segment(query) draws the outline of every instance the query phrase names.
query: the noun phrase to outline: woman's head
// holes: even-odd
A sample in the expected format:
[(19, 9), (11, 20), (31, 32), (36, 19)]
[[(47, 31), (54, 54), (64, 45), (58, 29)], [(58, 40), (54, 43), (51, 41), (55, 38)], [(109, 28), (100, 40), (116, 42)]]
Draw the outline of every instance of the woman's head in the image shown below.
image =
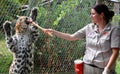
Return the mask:
[(96, 14), (101, 15), (103, 15), (103, 18), (107, 24), (110, 20), (112, 20), (113, 15), (114, 17), (114, 12), (109, 10), (107, 6), (103, 4), (97, 4), (99, 5), (95, 5), (92, 9), (92, 12), (96, 12)]

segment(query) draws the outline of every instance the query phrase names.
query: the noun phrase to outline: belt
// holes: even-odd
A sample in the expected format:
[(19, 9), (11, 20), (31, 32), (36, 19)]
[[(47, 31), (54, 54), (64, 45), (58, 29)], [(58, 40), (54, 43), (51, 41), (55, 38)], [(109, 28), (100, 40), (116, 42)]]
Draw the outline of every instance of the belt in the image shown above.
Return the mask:
[(86, 64), (88, 65), (95, 68), (103, 69), (105, 68), (101, 68), (95, 65), (91, 64)]

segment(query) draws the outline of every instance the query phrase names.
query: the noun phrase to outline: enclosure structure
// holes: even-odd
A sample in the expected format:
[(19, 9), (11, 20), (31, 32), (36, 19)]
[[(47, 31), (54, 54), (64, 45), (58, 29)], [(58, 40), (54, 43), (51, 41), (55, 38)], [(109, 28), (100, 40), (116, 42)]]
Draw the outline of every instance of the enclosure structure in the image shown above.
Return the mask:
[[(96, 4), (96, 1), (94, 0), (0, 0), (0, 44), (0, 74), (7, 74), (9, 69), (9, 67), (12, 61), (12, 54), (11, 54), (6, 46), (5, 42), (4, 33), (2, 26), (3, 22), (4, 22), (7, 20), (12, 21), (13, 25), (12, 24), (13, 33), (14, 35), (14, 28), (16, 21), (16, 19), (17, 15), (21, 16), (26, 15), (24, 16), (29, 16), (30, 11), (33, 7), (37, 7), (38, 8), (38, 12), (37, 21), (39, 25), (46, 28), (51, 28), (60, 31), (68, 33), (73, 33), (84, 26), (91, 22), (90, 17), (89, 19), (90, 11), (91, 7)], [(35, 45), (35, 50), (34, 57), (35, 55), (34, 62), (35, 62), (34, 73), (37, 74), (74, 74), (74, 60), (77, 59), (82, 59), (85, 49), (85, 40), (76, 41), (72, 41), (72, 42), (61, 39), (54, 36), (52, 37), (49, 36), (44, 34), (41, 30), (40, 32), (40, 35), (38, 40)], [(117, 22), (119, 25), (120, 21), (119, 8), (118, 8), (120, 4), (119, 3), (115, 3), (107, 0), (99, 0), (97, 3), (101, 2), (104, 3), (109, 6), (110, 9), (114, 9), (117, 15), (113, 21), (115, 23)], [(120, 59), (118, 59), (117, 65), (116, 69), (118, 74), (120, 73), (118, 70), (120, 67)]]

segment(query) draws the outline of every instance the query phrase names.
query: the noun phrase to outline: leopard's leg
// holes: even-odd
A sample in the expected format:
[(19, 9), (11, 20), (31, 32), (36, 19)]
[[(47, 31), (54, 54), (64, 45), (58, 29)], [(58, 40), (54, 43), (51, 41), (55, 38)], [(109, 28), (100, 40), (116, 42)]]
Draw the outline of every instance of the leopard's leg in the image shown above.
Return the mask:
[(16, 41), (12, 38), (11, 33), (12, 32), (11, 29), (11, 22), (9, 21), (5, 21), (4, 25), (3, 23), (3, 27), (5, 34), (6, 41), (8, 48), (11, 50), (9, 51), (15, 52), (15, 43)]
[[(30, 32), (31, 30), (30, 34), (32, 39), (31, 40), (32, 44), (33, 43), (37, 40), (39, 35), (39, 31), (37, 27), (33, 25), (30, 26)], [(38, 12), (37, 8), (35, 7), (31, 10), (30, 17), (31, 17), (33, 21), (37, 23), (36, 20)]]
[(11, 22), (10, 21), (6, 21), (3, 23), (3, 27), (5, 34), (6, 37), (11, 37)]
[(36, 21), (37, 15), (38, 12), (37, 7), (34, 7), (31, 11), (30, 15), (30, 19), (31, 17), (33, 21)]

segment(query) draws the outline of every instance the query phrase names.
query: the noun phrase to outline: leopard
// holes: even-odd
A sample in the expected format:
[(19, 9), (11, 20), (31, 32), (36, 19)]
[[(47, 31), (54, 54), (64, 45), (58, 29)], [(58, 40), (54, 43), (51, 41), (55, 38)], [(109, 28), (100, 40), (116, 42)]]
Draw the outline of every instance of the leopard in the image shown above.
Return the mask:
[(37, 12), (38, 14), (37, 10), (38, 12), (37, 8), (34, 7), (31, 11), (29, 16), (19, 16), (17, 20), (14, 28), (15, 32), (14, 34), (11, 33), (13, 29), (11, 26), (12, 24), (12, 22), (7, 20), (3, 23), (3, 27), (5, 34), (5, 36), (6, 44), (9, 50), (12, 54), (13, 59), (10, 66), (9, 70), (9, 74), (32, 74), (34, 69), (34, 60), (35, 42), (38, 40), (39, 36), (39, 31), (37, 27), (32, 24), (33, 23), (28, 22), (29, 19), (31, 19), (35, 22), (37, 23), (36, 18), (37, 20)]

